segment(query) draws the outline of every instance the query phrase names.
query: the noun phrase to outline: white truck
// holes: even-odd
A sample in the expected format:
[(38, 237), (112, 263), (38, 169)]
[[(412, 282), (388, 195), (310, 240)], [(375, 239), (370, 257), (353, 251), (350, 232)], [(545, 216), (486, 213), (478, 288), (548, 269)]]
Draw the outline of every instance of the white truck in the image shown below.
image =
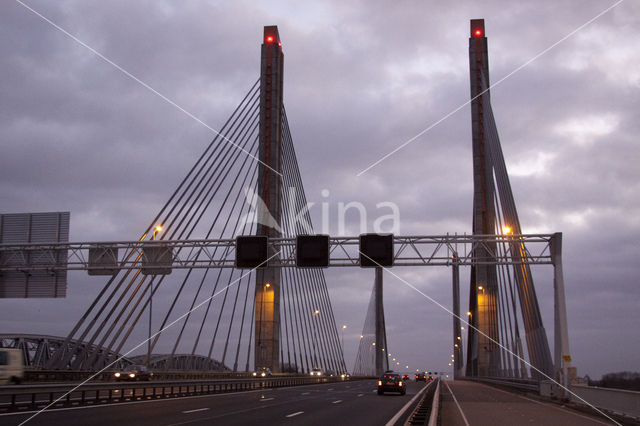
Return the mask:
[(20, 383), (24, 375), (24, 367), (22, 355), (22, 351), (20, 349), (0, 348), (0, 384), (12, 383), (16, 384)]

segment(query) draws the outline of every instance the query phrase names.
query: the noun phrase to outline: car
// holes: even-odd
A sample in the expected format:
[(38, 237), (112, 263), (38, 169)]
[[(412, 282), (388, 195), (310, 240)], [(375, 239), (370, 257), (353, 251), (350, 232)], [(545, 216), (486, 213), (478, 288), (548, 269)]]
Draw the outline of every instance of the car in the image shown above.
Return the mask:
[(135, 381), (139, 381), (143, 380), (148, 381), (153, 377), (153, 373), (146, 367), (147, 366), (134, 364), (127, 367), (120, 371), (116, 371), (114, 374), (115, 379), (118, 381), (126, 380)]
[(402, 395), (406, 395), (406, 386), (402, 379), (400, 375), (396, 373), (385, 373), (379, 380), (377, 390), (378, 395), (382, 395), (386, 392), (398, 392)]
[(0, 348), (0, 384), (6, 384), (8, 383), (19, 384), (22, 380), (24, 376), (23, 350), (11, 348)]
[(410, 380), (410, 376), (406, 374), (404, 375), (402, 375), (402, 380), (404, 381), (408, 381)]
[(314, 368), (310, 371), (310, 375), (313, 376), (322, 376), (323, 373), (322, 373), (321, 369), (317, 368)]
[(270, 369), (266, 367), (261, 367), (253, 372), (252, 375), (254, 377), (270, 377), (272, 374)]
[(413, 376), (415, 376), (415, 380), (416, 382), (421, 381), (427, 381), (426, 376), (424, 373), (417, 373)]
[(428, 377), (427, 375), (427, 382), (432, 382), (434, 380), (434, 376), (433, 375), (429, 375)]
[(340, 376), (342, 381), (343, 380), (348, 380), (350, 379), (350, 375), (347, 373), (343, 373)]

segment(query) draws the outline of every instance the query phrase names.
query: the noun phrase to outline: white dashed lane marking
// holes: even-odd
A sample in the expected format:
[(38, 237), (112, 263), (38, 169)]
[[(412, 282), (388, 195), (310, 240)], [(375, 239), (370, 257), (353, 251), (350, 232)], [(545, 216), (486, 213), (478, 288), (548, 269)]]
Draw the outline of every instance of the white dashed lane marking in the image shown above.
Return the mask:
[(197, 409), (182, 411), (183, 414), (187, 414), (197, 412), (206, 411), (211, 409), (209, 408), (199, 408), (201, 409)]
[(287, 418), (289, 418), (297, 416), (304, 413), (303, 411), (299, 411), (299, 412), (292, 413), (285, 416)]

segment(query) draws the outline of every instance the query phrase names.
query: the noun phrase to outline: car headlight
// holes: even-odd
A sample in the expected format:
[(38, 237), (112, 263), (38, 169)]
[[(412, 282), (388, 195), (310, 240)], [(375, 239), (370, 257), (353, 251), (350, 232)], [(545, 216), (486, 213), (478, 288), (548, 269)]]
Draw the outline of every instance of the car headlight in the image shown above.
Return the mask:
[(254, 372), (252, 374), (254, 377), (258, 375), (256, 374), (258, 373)]
[(119, 378), (121, 374), (119, 373), (121, 372), (118, 372), (114, 373), (114, 376), (117, 378)]
[(131, 378), (135, 378), (135, 374), (134, 373), (130, 373), (129, 376)]
[(266, 373), (262, 372), (261, 375), (263, 377), (267, 376), (266, 375)]

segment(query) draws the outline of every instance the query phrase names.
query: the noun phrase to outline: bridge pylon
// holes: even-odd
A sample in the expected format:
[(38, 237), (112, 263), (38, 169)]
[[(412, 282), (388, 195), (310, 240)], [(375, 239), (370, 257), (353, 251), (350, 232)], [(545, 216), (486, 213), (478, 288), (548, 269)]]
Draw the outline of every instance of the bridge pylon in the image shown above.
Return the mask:
[[(473, 235), (492, 235), (501, 234), (510, 238), (509, 244), (490, 243), (474, 249), (474, 258), (485, 260), (472, 266), (471, 271), (469, 309), (469, 331), (466, 372), (467, 376), (503, 376), (528, 377), (528, 372), (517, 364), (525, 357), (520, 336), (515, 302), (509, 300), (517, 295), (526, 337), (526, 349), (532, 367), (531, 374), (534, 378), (551, 377), (555, 372), (529, 266), (525, 261), (526, 255), (521, 237), (522, 233), (516, 207), (507, 172), (490, 101), (487, 39), (485, 35), (484, 19), (475, 19), (470, 22), (469, 52), (472, 129), (474, 192), (473, 203)], [(510, 257), (514, 264), (512, 274), (497, 268), (495, 260), (498, 256)]]
[[(259, 224), (255, 233), (273, 238), (281, 238), (281, 232), (276, 225), (281, 224), (282, 214), (281, 210), (282, 188), (281, 180), (282, 166), (283, 76), (283, 54), (277, 26), (265, 26), (261, 54), (259, 148), (258, 185), (258, 195), (264, 203), (257, 203), (262, 207), (258, 212)], [(280, 372), (280, 289), (281, 273), (279, 268), (268, 267), (258, 269), (256, 274), (255, 297), (255, 350), (254, 354), (255, 368), (268, 367), (274, 372)], [(270, 246), (269, 251), (270, 258), (276, 255), (276, 251)]]

